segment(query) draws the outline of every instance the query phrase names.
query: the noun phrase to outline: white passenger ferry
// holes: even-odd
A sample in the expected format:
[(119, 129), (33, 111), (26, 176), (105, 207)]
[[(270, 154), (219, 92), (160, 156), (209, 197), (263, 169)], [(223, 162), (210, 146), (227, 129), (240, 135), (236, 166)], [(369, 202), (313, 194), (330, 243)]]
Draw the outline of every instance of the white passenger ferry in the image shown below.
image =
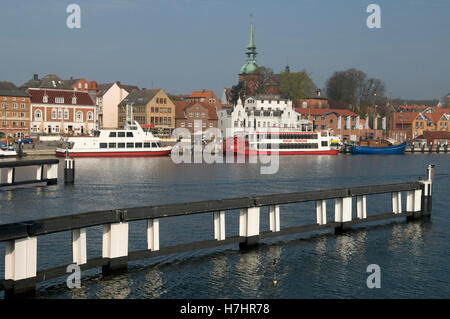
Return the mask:
[(167, 156), (171, 151), (172, 146), (162, 146), (160, 139), (156, 137), (149, 131), (144, 131), (139, 122), (127, 120), (124, 129), (101, 130), (97, 132), (96, 136), (88, 137), (69, 137), (61, 143), (56, 150), (56, 156), (62, 157), (66, 155), (67, 150), (70, 157), (130, 157), (153, 156)]
[(262, 152), (269, 154), (276, 152), (281, 155), (338, 155), (338, 150), (332, 148), (331, 143), (333, 137), (329, 131), (322, 131), (318, 132), (310, 131), (304, 131), (292, 129), (274, 131), (270, 130), (242, 133), (243, 138), (243, 142), (239, 142), (239, 137), (229, 138), (224, 141), (223, 148), (224, 152), (230, 151), (237, 154), (256, 155)]

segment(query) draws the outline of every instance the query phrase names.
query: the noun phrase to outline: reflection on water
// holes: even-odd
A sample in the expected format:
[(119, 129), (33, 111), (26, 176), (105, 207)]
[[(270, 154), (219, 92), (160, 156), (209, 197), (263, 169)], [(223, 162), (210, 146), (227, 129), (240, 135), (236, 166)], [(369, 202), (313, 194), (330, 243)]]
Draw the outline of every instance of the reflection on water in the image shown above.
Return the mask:
[(235, 266), (236, 270), (236, 274), (239, 279), (236, 283), (239, 290), (245, 296), (259, 296), (259, 289), (262, 283), (263, 278), (261, 267), (263, 266), (261, 263), (261, 257), (259, 253), (255, 251), (251, 251), (249, 252), (242, 253), (239, 255), (239, 259)]
[(108, 278), (104, 278), (98, 282), (99, 286), (99, 290), (95, 294), (98, 298), (107, 299), (124, 299), (128, 297), (131, 292), (130, 286), (134, 283), (130, 276), (122, 275), (118, 275), (116, 276), (112, 276)]
[(167, 290), (164, 286), (164, 284), (161, 271), (155, 267), (150, 269), (145, 269), (144, 282), (140, 288), (143, 298), (159, 298), (167, 292)]
[(219, 255), (212, 259), (212, 262), (213, 266), (209, 274), (209, 277), (210, 285), (215, 287), (220, 290), (223, 288), (227, 279), (226, 276), (228, 275), (229, 261), (228, 261), (226, 256), (224, 255)]

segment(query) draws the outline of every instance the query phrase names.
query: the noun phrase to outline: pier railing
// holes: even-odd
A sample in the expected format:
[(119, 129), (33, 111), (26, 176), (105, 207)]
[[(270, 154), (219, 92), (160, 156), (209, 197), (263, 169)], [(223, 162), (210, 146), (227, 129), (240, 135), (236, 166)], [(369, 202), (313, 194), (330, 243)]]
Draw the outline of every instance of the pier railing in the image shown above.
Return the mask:
[[(259, 240), (265, 238), (299, 233), (331, 228), (337, 233), (349, 230), (353, 224), (405, 217), (409, 220), (431, 215), (431, 191), (433, 166), (429, 164), (427, 179), (414, 182), (365, 186), (258, 196), (162, 205), (93, 212), (0, 225), (0, 242), (6, 242), (5, 261), (5, 279), (0, 281), (0, 290), (5, 290), (7, 296), (35, 290), (36, 283), (67, 275), (66, 270), (68, 265), (62, 265), (51, 269), (37, 270), (37, 238), (48, 234), (68, 231), (72, 231), (72, 261), (83, 270), (101, 267), (104, 274), (126, 269), (129, 261), (238, 243), (242, 250), (258, 244)], [(181, 244), (172, 246), (160, 247), (159, 218), (208, 213), (213, 214), (214, 239)], [(315, 215), (316, 223), (307, 225), (280, 228), (280, 205), (307, 202), (315, 202)], [(128, 252), (128, 222), (146, 220), (147, 249), (138, 251)], [(102, 257), (87, 259), (87, 245), (86, 228), (103, 224), (102, 247)], [(380, 214), (367, 216), (366, 197), (371, 195), (392, 193), (392, 211)], [(225, 212), (240, 209), (239, 226), (239, 236), (225, 237)], [(269, 230), (260, 230), (260, 207), (268, 207), (269, 221)], [(334, 219), (327, 220), (327, 200), (334, 200)], [(406, 210), (402, 206), (402, 195), (406, 191)], [(352, 200), (356, 199), (356, 215), (352, 211)]]
[[(0, 162), (0, 187), (22, 185), (26, 184), (45, 183), (48, 185), (52, 185), (57, 184), (58, 176), (58, 169), (59, 159), (43, 159), (41, 160), (35, 160), (13, 161)], [(16, 169), (26, 167), (34, 167), (36, 179), (17, 181), (15, 177), (16, 175)], [(5, 170), (6, 172), (6, 183), (2, 183), (1, 177)]]

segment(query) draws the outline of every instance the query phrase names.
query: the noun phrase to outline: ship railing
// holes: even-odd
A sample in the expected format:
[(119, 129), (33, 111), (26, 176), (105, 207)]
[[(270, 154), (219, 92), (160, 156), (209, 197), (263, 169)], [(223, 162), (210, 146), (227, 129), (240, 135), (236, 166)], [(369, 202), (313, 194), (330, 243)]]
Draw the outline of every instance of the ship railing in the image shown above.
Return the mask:
[[(233, 244), (238, 244), (242, 250), (257, 246), (261, 239), (285, 235), (289, 235), (331, 228), (338, 234), (350, 230), (352, 225), (364, 223), (405, 217), (409, 220), (431, 216), (431, 189), (433, 174), (433, 165), (428, 165), (427, 180), (380, 185), (373, 185), (245, 197), (151, 206), (99, 211), (0, 225), (0, 242), (6, 242), (4, 280), (0, 280), (0, 290), (5, 290), (7, 296), (34, 291), (36, 283), (67, 275), (67, 267), (75, 264), (83, 270), (101, 267), (104, 274), (126, 269), (128, 262), (141, 259)], [(160, 219), (195, 214), (212, 214), (213, 237), (209, 240), (198, 241), (163, 247), (160, 246)], [(71, 232), (72, 263), (48, 269), (37, 270), (37, 237), (61, 232)], [(315, 202), (315, 223), (281, 228), (280, 212), (282, 205), (306, 202)], [(147, 249), (129, 252), (129, 223), (134, 221), (146, 221), (146, 232), (141, 235), (146, 236)], [(102, 257), (88, 259), (86, 228), (103, 225), (102, 244)], [(392, 211), (368, 216), (366, 202), (367, 196), (391, 193)], [(239, 236), (226, 237), (226, 212), (239, 210)], [(262, 208), (268, 208), (269, 228), (261, 231), (260, 216)], [(327, 220), (327, 201), (334, 201), (334, 218)], [(402, 193), (406, 193), (406, 210), (402, 205)], [(354, 199), (356, 203), (356, 215), (352, 208)]]

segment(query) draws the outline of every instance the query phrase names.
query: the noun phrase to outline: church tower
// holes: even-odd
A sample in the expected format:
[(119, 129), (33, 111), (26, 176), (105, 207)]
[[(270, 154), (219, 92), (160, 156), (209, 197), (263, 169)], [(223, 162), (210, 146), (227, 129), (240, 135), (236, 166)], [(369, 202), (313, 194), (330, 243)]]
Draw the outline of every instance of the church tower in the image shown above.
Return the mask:
[(254, 34), (253, 21), (251, 21), (250, 38), (246, 53), (246, 62), (241, 68), (239, 74), (239, 82), (244, 82), (245, 87), (247, 92), (249, 96), (255, 94), (261, 84), (263, 76), (258, 70), (258, 66), (256, 62), (256, 57), (257, 53), (254, 38)]

